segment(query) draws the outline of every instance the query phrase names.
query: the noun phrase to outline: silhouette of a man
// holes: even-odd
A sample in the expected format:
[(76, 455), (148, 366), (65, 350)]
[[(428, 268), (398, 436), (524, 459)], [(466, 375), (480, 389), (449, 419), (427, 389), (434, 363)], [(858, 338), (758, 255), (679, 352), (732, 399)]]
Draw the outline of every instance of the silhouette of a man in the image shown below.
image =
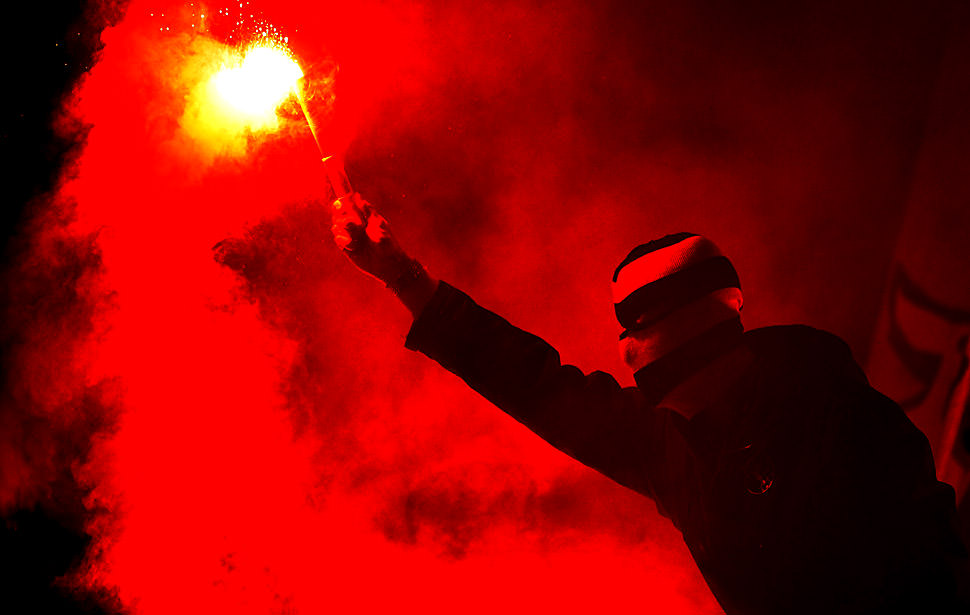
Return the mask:
[(652, 500), (680, 531), (710, 588), (727, 613), (970, 613), (967, 596), (968, 554), (956, 524), (953, 488), (937, 480), (928, 442), (894, 402), (871, 388), (845, 343), (835, 336), (806, 326), (772, 327), (744, 332), (740, 318), (742, 297), (736, 269), (709, 239), (684, 232), (635, 247), (615, 271), (613, 284), (615, 310), (621, 327), (620, 350), (638, 386), (623, 388), (606, 372), (587, 374), (561, 362), (556, 350), (539, 338), (517, 328), (446, 283), (435, 280), (398, 245), (385, 220), (356, 194), (334, 202), (334, 239), (357, 266), (387, 284), (415, 317), (405, 345), (429, 356), (558, 449)]

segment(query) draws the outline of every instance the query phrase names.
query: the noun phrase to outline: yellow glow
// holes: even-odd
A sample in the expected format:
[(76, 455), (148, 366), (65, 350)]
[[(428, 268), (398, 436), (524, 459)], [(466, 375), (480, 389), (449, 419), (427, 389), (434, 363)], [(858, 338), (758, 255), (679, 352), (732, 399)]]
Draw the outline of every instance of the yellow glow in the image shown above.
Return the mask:
[(276, 109), (296, 86), (297, 80), (304, 75), (299, 66), (286, 50), (267, 42), (259, 44), (249, 49), (237, 63), (226, 65), (213, 78), (211, 84), (228, 113), (236, 116), (239, 121), (255, 129), (276, 128)]
[(276, 115), (276, 108), (287, 98), (302, 72), (283, 42), (267, 38), (244, 50), (229, 46), (204, 35), (191, 38), (191, 47), (178, 71), (178, 82), (186, 88), (184, 111), (179, 122), (185, 140), (173, 141), (172, 146), (182, 149), (193, 148), (198, 154), (198, 160), (210, 161), (223, 156), (237, 157), (246, 155), (254, 135), (263, 135), (280, 130), (284, 122)]

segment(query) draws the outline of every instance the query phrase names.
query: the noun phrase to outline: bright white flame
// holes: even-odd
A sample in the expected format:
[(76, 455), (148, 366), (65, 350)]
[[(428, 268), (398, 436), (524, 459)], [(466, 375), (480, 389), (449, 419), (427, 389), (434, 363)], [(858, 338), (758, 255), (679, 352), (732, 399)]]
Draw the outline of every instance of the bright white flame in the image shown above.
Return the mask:
[(275, 110), (286, 98), (295, 87), (298, 79), (304, 75), (296, 61), (284, 50), (271, 45), (262, 45), (251, 48), (237, 66), (225, 67), (213, 77), (213, 84), (220, 97), (249, 123), (256, 127), (276, 124)]

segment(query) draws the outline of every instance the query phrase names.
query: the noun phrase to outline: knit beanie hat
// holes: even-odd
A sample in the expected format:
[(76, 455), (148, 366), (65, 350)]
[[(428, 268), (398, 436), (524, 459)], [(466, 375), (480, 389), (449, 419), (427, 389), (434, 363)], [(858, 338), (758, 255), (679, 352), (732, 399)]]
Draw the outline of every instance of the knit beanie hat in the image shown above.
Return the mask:
[(635, 331), (644, 329), (692, 303), (709, 296), (739, 312), (742, 306), (742, 298), (738, 276), (732, 264), (710, 239), (691, 233), (679, 233), (666, 236), (635, 247), (614, 271), (612, 287), (615, 313), (623, 329), (622, 339)]

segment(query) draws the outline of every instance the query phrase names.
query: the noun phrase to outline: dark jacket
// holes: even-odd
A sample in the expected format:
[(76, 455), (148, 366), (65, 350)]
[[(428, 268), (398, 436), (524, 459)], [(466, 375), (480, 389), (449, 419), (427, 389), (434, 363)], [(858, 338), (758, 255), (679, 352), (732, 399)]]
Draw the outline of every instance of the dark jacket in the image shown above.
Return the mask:
[[(557, 351), (539, 338), (517, 328), (443, 282), (412, 328), (405, 345), (432, 358), (558, 449), (652, 500), (680, 531), (712, 591), (727, 613), (970, 613), (962, 597), (968, 567), (966, 551), (956, 525), (953, 489), (937, 480), (928, 442), (894, 402), (872, 389), (844, 343), (836, 336), (804, 326), (768, 327), (732, 337), (731, 327), (722, 327), (717, 340), (700, 340), (637, 374), (638, 387), (623, 388), (606, 372), (583, 373), (574, 366), (562, 365)], [(703, 349), (727, 352), (740, 343), (750, 350), (755, 360), (714, 411), (703, 411), (688, 421), (657, 402), (685, 374), (712, 359)]]

